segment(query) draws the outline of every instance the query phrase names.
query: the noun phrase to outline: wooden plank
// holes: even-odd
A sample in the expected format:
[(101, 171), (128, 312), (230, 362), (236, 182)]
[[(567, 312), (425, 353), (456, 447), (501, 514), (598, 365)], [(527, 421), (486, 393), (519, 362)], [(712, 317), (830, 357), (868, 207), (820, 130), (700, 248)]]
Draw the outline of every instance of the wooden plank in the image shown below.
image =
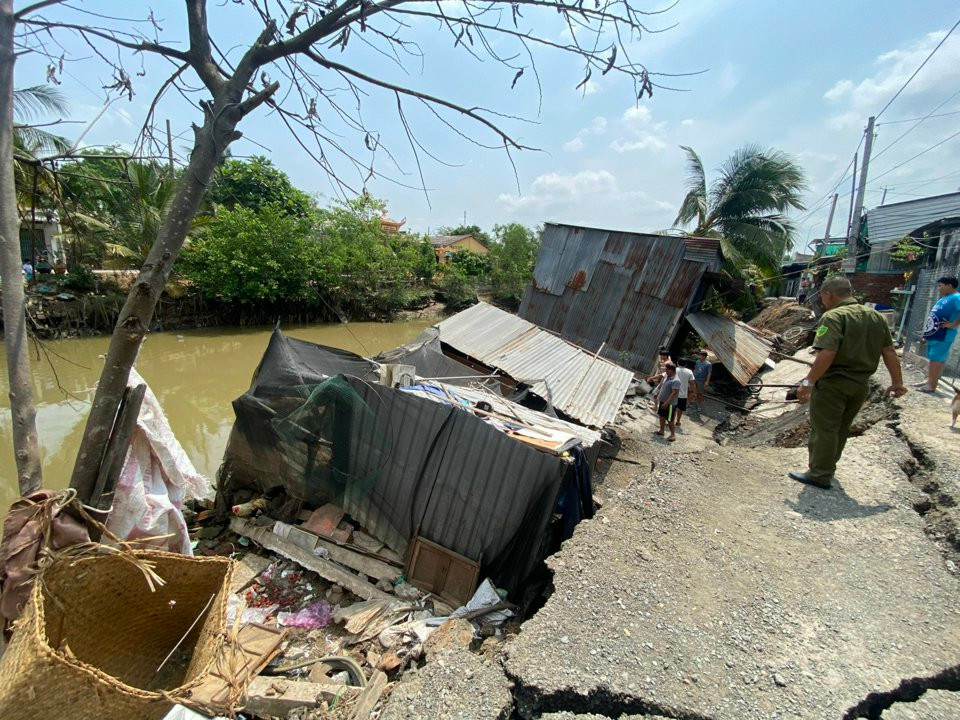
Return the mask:
[(361, 693), (355, 706), (352, 714), (349, 720), (368, 720), (372, 712), (384, 691), (387, 684), (387, 678), (386, 674), (379, 670), (375, 670), (372, 675), (366, 686)]
[(102, 459), (95, 485), (90, 498), (83, 499), (84, 503), (101, 511), (109, 509), (112, 504), (115, 486), (123, 467), (147, 387), (145, 383), (125, 390), (112, 432)]
[(231, 531), (249, 538), (263, 547), (279, 554), (299, 564), (306, 569), (316, 572), (322, 577), (338, 584), (364, 599), (395, 600), (394, 596), (385, 593), (332, 561), (321, 558), (279, 537), (268, 528), (255, 526), (252, 522), (241, 518), (233, 517), (230, 522)]
[(361, 554), (323, 538), (318, 538), (317, 546), (322, 547), (328, 552), (331, 559), (366, 575), (378, 579), (386, 578), (392, 580), (402, 574), (402, 570), (379, 560)]
[(210, 674), (205, 677), (201, 684), (191, 689), (191, 697), (193, 701), (229, 714), (235, 711), (236, 689), (245, 687), (252, 677), (262, 670), (276, 654), (285, 635), (285, 630), (257, 624), (248, 624), (238, 630), (236, 643), (225, 642), (220, 651), (221, 658), (213, 664)]

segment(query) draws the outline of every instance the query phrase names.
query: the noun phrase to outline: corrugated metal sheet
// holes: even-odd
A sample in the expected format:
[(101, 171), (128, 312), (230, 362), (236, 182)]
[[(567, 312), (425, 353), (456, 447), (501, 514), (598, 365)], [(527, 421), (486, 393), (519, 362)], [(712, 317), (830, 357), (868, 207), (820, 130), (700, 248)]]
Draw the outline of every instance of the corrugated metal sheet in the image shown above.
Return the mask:
[(672, 339), (684, 309), (697, 297), (704, 272), (718, 270), (721, 261), (719, 240), (711, 238), (690, 238), (609, 231), (547, 223), (531, 286), (527, 287), (519, 313), (522, 318), (554, 332), (589, 351), (594, 351), (605, 343), (601, 354), (616, 362), (646, 371), (655, 368), (657, 349)]
[(601, 427), (613, 420), (632, 378), (631, 372), (568, 342), (521, 318), (484, 303), (480, 303), (438, 324), (441, 341), (458, 351), (530, 385), (535, 393), (548, 400), (558, 409), (588, 426)]
[(886, 205), (870, 209), (866, 213), (865, 233), (866, 239), (871, 245), (878, 243), (894, 242), (920, 228), (943, 219), (952, 218), (960, 218), (960, 193), (946, 194)]
[(772, 345), (759, 337), (744, 324), (726, 317), (705, 312), (698, 312), (686, 316), (687, 320), (697, 333), (719, 358), (734, 378), (743, 385), (747, 385), (749, 381), (769, 357)]

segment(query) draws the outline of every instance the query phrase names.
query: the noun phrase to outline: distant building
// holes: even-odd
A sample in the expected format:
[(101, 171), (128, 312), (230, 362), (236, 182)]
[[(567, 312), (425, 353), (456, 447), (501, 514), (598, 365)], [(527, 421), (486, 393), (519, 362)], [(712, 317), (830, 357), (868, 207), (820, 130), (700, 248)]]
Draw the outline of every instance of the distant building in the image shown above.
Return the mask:
[(929, 254), (929, 264), (960, 264), (960, 192), (955, 192), (884, 205), (867, 210), (864, 215), (859, 238), (869, 246), (869, 257), (858, 259), (858, 269), (871, 273), (903, 274), (904, 268), (890, 257), (889, 252), (904, 236), (911, 236), (936, 251)]
[(58, 216), (55, 211), (35, 211), (31, 219), (31, 210), (21, 210), (21, 218), (19, 235), (21, 258), (29, 260), (35, 265), (37, 261), (45, 251), (52, 263), (59, 259), (65, 261), (64, 248), (62, 244), (61, 229)]
[(489, 248), (482, 242), (469, 233), (464, 235), (434, 235), (429, 238), (433, 246), (439, 264), (445, 264), (449, 262), (455, 252), (466, 250), (482, 255), (488, 254)]
[(389, 218), (385, 209), (382, 213), (380, 220), (381, 227), (384, 232), (388, 234), (397, 234), (400, 232), (400, 228), (406, 223), (406, 218), (399, 221)]

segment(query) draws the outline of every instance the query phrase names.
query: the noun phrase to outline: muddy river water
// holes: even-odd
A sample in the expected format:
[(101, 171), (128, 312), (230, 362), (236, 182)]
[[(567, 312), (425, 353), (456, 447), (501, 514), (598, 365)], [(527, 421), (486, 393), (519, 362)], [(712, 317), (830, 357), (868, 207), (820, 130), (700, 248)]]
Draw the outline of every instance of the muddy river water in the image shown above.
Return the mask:
[[(246, 390), (271, 334), (271, 328), (220, 328), (216, 329), (151, 334), (142, 348), (137, 368), (157, 396), (181, 444), (199, 472), (213, 478), (219, 466), (234, 417), (231, 402)], [(38, 361), (36, 347), (30, 346), (45, 487), (60, 488), (67, 486), (83, 429), (83, 422), (98, 379), (109, 340), (107, 336), (48, 342)], [(410, 341), (432, 323), (431, 319), (386, 323), (325, 324), (284, 328), (290, 336), (370, 355)], [(18, 494), (12, 444), (6, 362), (0, 346), (0, 507), (4, 511)]]

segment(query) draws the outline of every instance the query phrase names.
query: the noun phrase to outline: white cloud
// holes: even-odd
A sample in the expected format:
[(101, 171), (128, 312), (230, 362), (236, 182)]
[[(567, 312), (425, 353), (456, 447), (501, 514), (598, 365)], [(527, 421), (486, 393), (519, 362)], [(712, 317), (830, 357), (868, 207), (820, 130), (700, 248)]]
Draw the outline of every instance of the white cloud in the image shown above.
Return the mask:
[(823, 95), (824, 99), (830, 100), (832, 101), (837, 100), (849, 94), (855, 87), (853, 82), (847, 79), (839, 81)]
[(720, 92), (721, 97), (730, 93), (736, 88), (740, 80), (740, 67), (732, 63), (726, 63), (720, 72), (716, 83), (716, 87)]
[(606, 131), (608, 123), (605, 117), (601, 116), (596, 116), (592, 120), (589, 126), (581, 129), (574, 138), (564, 144), (563, 149), (568, 152), (579, 152), (585, 148), (585, 144), (583, 138), (591, 135), (596, 136), (603, 135)]
[(694, 125), (696, 121), (694, 119), (690, 118), (686, 118), (686, 119), (681, 120), (680, 125), (684, 127), (689, 127)]
[(621, 123), (627, 135), (619, 137), (611, 142), (609, 147), (617, 153), (623, 153), (644, 150), (661, 150), (667, 146), (664, 130), (666, 126), (666, 122), (654, 122), (649, 106), (637, 105), (627, 109), (621, 117)]
[[(910, 45), (883, 53), (874, 60), (875, 73), (857, 81), (846, 78), (840, 79), (824, 93), (823, 98), (832, 103), (848, 101), (852, 107), (862, 114), (876, 112), (899, 90), (946, 34), (946, 30), (929, 33)], [(956, 86), (960, 78), (960, 37), (952, 35), (933, 56), (926, 65), (906, 87), (895, 104), (909, 107), (911, 99), (915, 101), (932, 91), (941, 92)]]
[(502, 193), (497, 197), (498, 203), (512, 211), (528, 213), (553, 213), (567, 216), (571, 213), (584, 212), (587, 208), (592, 217), (610, 216), (611, 211), (627, 206), (634, 212), (673, 212), (674, 206), (668, 202), (652, 198), (642, 190), (623, 190), (615, 176), (609, 170), (586, 170), (574, 173), (551, 172), (540, 175), (532, 182), (529, 194), (519, 195)]
[(666, 142), (661, 138), (651, 134), (648, 134), (637, 140), (630, 141), (619, 138), (615, 140), (610, 144), (610, 148), (616, 152), (621, 153), (650, 149), (655, 150), (659, 150), (666, 147)]

